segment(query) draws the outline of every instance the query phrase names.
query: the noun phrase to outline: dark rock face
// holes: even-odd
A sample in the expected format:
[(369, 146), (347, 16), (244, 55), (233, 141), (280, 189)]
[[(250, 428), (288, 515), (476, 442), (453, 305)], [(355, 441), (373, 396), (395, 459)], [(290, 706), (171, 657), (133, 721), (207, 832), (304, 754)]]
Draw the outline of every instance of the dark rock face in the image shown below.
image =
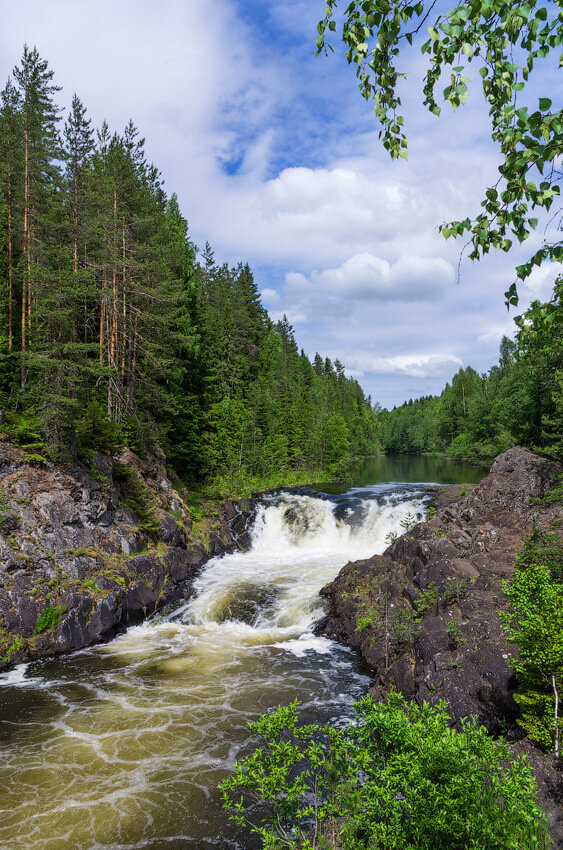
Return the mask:
[[(251, 502), (229, 502), (217, 511), (216, 523), (206, 546), (190, 537), (192, 526), (188, 508), (157, 462), (141, 460), (127, 450), (119, 460), (136, 471), (151, 494), (158, 527), (157, 540), (138, 528), (141, 520), (120, 498), (119, 486), (113, 483), (113, 460), (101, 455), (96, 456), (92, 471), (79, 467), (67, 470), (48, 463), (39, 468), (25, 464), (23, 452), (4, 440), (0, 444), (0, 485), (4, 506), (0, 511), (0, 670), (30, 658), (81, 648), (112, 635), (125, 626), (138, 622), (182, 594), (181, 586), (210, 557), (245, 544), (246, 523), (252, 510)], [(39, 614), (50, 606), (56, 607), (58, 623), (35, 635)]]
[(459, 497), (460, 487), (443, 488), (435, 498), (437, 514), (397, 540), (383, 555), (347, 565), (325, 593), (330, 599), (329, 615), (324, 627), (325, 633), (355, 648), (374, 677), (373, 693), (384, 693), (394, 686), (418, 701), (436, 702), (447, 698), (454, 719), (475, 714), (494, 733), (515, 716), (517, 708), (511, 695), (514, 683), (508, 660), (514, 649), (508, 647), (501, 630), (497, 611), (507, 608), (501, 581), (511, 575), (517, 550), (534, 521), (543, 528), (562, 515), (557, 505), (541, 510), (533, 499), (541, 499), (560, 468), (524, 449), (513, 448), (496, 459), (488, 477), (466, 495)]
[[(397, 540), (382, 555), (346, 565), (332, 584), (322, 592), (329, 600), (329, 613), (321, 628), (325, 634), (357, 650), (364, 666), (373, 677), (372, 695), (379, 699), (394, 687), (410, 698), (431, 704), (446, 699), (455, 721), (474, 714), (494, 734), (513, 722), (519, 710), (512, 696), (515, 683), (508, 661), (516, 649), (505, 642), (497, 612), (508, 608), (501, 582), (512, 575), (516, 553), (535, 522), (542, 529), (560, 528), (563, 511), (560, 505), (540, 507), (536, 501), (545, 495), (562, 468), (520, 448), (513, 448), (496, 459), (488, 477), (462, 497), (458, 486), (443, 488), (433, 497), (436, 515)], [(550, 815), (554, 836), (563, 842), (563, 830), (560, 817), (561, 783), (546, 757), (532, 747), (536, 760), (549, 776), (551, 791), (542, 790), (542, 802)]]

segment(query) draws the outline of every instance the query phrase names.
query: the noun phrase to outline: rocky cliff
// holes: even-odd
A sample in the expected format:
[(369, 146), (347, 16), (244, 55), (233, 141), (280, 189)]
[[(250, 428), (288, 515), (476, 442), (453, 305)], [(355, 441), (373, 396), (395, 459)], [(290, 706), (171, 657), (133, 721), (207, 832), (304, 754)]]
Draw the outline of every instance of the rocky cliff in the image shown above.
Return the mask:
[[(475, 488), (446, 487), (436, 492), (428, 519), (395, 541), (382, 555), (346, 565), (334, 582), (323, 591), (329, 601), (329, 615), (323, 626), (324, 633), (357, 650), (364, 668), (373, 676), (372, 695), (380, 697), (395, 687), (408, 697), (433, 704), (446, 699), (453, 719), (474, 715), (494, 734), (513, 727), (518, 708), (512, 696), (516, 682), (507, 661), (515, 649), (506, 645), (497, 613), (508, 606), (501, 582), (512, 574), (517, 551), (533, 527), (562, 535), (563, 511), (560, 504), (542, 505), (542, 500), (562, 468), (520, 448), (511, 449), (496, 459), (488, 476)], [(527, 751), (542, 789), (542, 798), (558, 840), (563, 840), (560, 818), (561, 774), (535, 749), (520, 740), (516, 746)]]
[(0, 444), (0, 670), (31, 658), (80, 648), (110, 636), (126, 625), (138, 622), (179, 595), (183, 584), (210, 556), (247, 543), (245, 528), (250, 503), (226, 502), (208, 520), (203, 541), (196, 533), (178, 481), (174, 484), (155, 460), (142, 460), (127, 450), (115, 461), (99, 454), (92, 459), (91, 468), (77, 467), (66, 469), (50, 463), (28, 464), (23, 451), (4, 440)]

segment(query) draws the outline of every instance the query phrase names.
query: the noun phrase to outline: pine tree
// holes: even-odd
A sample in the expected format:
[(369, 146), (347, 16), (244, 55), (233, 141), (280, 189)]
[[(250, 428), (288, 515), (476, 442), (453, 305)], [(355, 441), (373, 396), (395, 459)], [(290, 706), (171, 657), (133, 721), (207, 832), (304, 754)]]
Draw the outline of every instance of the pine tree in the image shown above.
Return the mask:
[(26, 357), (31, 341), (33, 314), (38, 315), (37, 307), (41, 286), (50, 286), (46, 254), (45, 234), (48, 229), (54, 196), (60, 177), (57, 162), (59, 155), (59, 141), (57, 127), (60, 110), (53, 101), (53, 95), (61, 89), (52, 83), (54, 72), (49, 70), (47, 60), (42, 60), (35, 46), (31, 51), (26, 44), (20, 65), (14, 68), (13, 74), (18, 87), (22, 105), (24, 143), (23, 184), (23, 263), (21, 293), (21, 386), (25, 390), (26, 378)]
[(7, 325), (6, 332), (8, 352), (12, 353), (14, 342), (14, 309), (17, 239), (16, 235), (19, 229), (18, 200), (21, 194), (23, 136), (22, 129), (21, 99), (17, 90), (9, 78), (6, 86), (1, 94), (0, 129), (0, 191), (5, 212), (2, 224), (6, 234), (5, 244), (6, 248), (5, 271), (7, 283)]

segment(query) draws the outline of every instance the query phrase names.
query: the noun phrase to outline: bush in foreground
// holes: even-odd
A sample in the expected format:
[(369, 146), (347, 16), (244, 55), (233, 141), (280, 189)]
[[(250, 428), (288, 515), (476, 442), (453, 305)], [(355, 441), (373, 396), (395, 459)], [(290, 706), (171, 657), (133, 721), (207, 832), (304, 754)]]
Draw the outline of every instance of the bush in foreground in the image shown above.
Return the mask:
[(344, 729), (300, 724), (296, 701), (249, 724), (250, 732), (262, 740), (255, 751), (235, 765), (234, 773), (219, 785), (230, 818), (260, 836), (263, 848), (366, 850), (439, 850), (529, 850), (550, 845), (545, 817), (535, 802), (536, 784), (523, 758), (512, 762), (505, 742), (493, 740), (474, 720), (467, 721), (459, 732), (451, 728), (445, 702), (435, 707), (407, 703), (401, 695), (394, 694), (378, 705), (367, 695), (355, 705), (356, 720)]

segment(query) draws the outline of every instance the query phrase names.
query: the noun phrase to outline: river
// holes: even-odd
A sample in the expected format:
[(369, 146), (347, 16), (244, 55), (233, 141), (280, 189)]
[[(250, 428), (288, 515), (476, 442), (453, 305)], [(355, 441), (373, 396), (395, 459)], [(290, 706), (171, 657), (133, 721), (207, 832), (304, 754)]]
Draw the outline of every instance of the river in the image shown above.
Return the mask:
[(423, 484), (480, 480), (485, 472), (432, 458), (385, 458), (368, 459), (348, 484), (267, 495), (261, 501), (253, 527), (251, 549), (210, 560), (172, 611), (164, 612), (106, 644), (61, 657), (20, 666), (0, 677), (0, 846), (5, 850), (174, 850), (216, 848), (250, 850), (258, 845), (231, 825), (221, 808), (217, 786), (235, 760), (249, 751), (246, 723), (273, 707), (299, 698), (308, 722), (341, 722), (368, 685), (349, 651), (313, 634), (313, 625), (324, 613), (319, 591), (346, 562), (384, 551), (389, 532), (400, 532), (407, 513), (422, 519), (426, 498)]

